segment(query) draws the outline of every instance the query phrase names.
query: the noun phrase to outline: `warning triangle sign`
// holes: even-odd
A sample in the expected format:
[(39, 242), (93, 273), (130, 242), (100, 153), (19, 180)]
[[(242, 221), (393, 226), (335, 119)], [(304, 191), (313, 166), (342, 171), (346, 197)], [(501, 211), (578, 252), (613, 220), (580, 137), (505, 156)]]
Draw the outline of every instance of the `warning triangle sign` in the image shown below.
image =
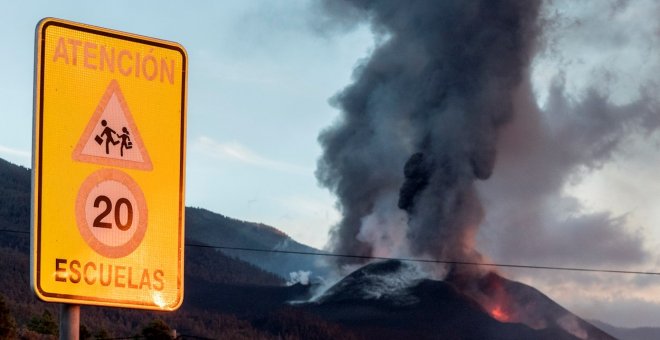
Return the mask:
[(113, 79), (108, 86), (76, 146), (72, 156), (76, 161), (144, 170), (152, 170), (153, 167), (145, 145), (142, 140), (136, 125), (117, 81)]

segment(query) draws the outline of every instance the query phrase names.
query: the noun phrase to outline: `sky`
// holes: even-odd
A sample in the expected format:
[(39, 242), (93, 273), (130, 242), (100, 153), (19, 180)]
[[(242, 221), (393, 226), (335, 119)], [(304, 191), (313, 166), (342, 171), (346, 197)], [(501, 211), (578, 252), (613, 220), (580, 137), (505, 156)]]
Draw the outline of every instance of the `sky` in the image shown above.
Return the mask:
[(330, 192), (317, 186), (314, 171), (321, 150), (316, 140), (319, 131), (331, 124), (337, 114), (327, 100), (350, 81), (352, 70), (358, 60), (367, 57), (373, 42), (367, 27), (336, 36), (320, 30), (313, 22), (314, 6), (308, 1), (266, 2), (254, 1), (202, 1), (190, 6), (182, 6), (174, 2), (149, 1), (136, 3), (118, 2), (123, 5), (106, 8), (87, 2), (45, 2), (8, 2), (3, 5), (3, 27), (0, 37), (9, 47), (0, 58), (6, 66), (4, 79), (12, 79), (0, 85), (2, 103), (3, 132), (0, 137), (0, 157), (24, 166), (30, 167), (32, 118), (34, 31), (37, 22), (44, 17), (56, 17), (178, 42), (186, 48), (190, 61), (189, 76), (186, 205), (208, 209), (238, 219), (261, 222), (278, 227), (297, 240), (316, 247), (324, 246), (328, 228), (338, 218)]
[[(346, 26), (329, 23), (313, 0), (256, 1), (199, 1), (188, 3), (169, 1), (114, 1), (112, 6), (80, 1), (3, 2), (0, 63), (4, 65), (1, 89), (0, 157), (29, 168), (31, 156), (34, 55), (34, 28), (43, 17), (55, 17), (178, 42), (186, 48), (189, 58), (186, 205), (205, 208), (234, 218), (271, 224), (302, 243), (321, 248), (328, 242), (328, 231), (340, 218), (333, 195), (318, 184), (314, 172), (322, 151), (317, 139), (320, 133), (339, 119), (340, 113), (330, 99), (353, 81), (353, 69), (365, 61), (383, 37), (375, 36), (367, 23)], [(491, 179), (478, 186), (487, 213), (478, 238), (479, 249), (496, 262), (660, 271), (660, 211), (660, 186), (656, 176), (660, 160), (654, 117), (635, 114), (655, 104), (660, 66), (660, 6), (653, 1), (591, 1), (575, 4), (570, 1), (551, 1), (544, 6), (544, 34), (531, 68), (532, 103), (524, 104), (542, 111), (541, 124), (553, 142), (532, 138), (527, 151), (515, 155), (505, 144)], [(660, 326), (660, 277), (509, 271), (507, 275), (531, 284), (585, 318), (597, 318), (619, 326)], [(509, 225), (513, 217), (538, 224), (525, 236)], [(528, 136), (530, 122), (520, 121), (510, 124), (515, 136)], [(599, 130), (588, 113), (594, 111), (612, 115)], [(517, 202), (535, 208), (536, 214), (515, 211)], [(527, 194), (530, 187), (541, 192), (531, 206)], [(590, 142), (604, 146), (596, 150), (581, 148)], [(516, 180), (531, 173), (531, 181)], [(613, 248), (597, 247), (611, 242)]]

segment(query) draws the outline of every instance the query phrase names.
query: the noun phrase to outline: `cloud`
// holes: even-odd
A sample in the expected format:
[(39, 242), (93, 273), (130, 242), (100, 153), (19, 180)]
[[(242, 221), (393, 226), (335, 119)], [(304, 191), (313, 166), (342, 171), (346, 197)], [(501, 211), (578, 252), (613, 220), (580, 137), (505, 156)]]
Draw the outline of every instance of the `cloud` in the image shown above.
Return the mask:
[[(517, 279), (538, 289), (546, 295), (574, 313), (583, 318), (600, 320), (618, 326), (631, 327), (658, 326), (657, 321), (660, 314), (660, 289), (657, 284), (657, 276), (652, 275), (638, 276), (627, 274), (604, 274), (546, 271), (521, 271), (517, 270), (509, 273)], [(644, 282), (640, 282), (640, 278), (644, 278)]]
[(657, 316), (660, 315), (660, 303), (651, 301), (641, 298), (628, 298), (621, 296), (613, 299), (606, 299), (584, 300), (575, 303), (573, 308), (578, 314), (590, 315), (590, 318), (596, 318), (600, 320), (614, 320), (609, 322), (615, 326), (624, 327), (657, 327)]
[(619, 103), (625, 102), (636, 96), (640, 84), (657, 81), (658, 51), (657, 47), (660, 43), (660, 29), (657, 18), (660, 11), (658, 2), (653, 0), (620, 1), (616, 0), (582, 1), (578, 4), (570, 0), (553, 0), (547, 1), (544, 9), (546, 20), (544, 39), (545, 47), (535, 61), (536, 67), (532, 76), (535, 80), (535, 89), (544, 102), (550, 85), (550, 79), (555, 76), (557, 70), (561, 70), (569, 76), (567, 87), (568, 91), (574, 94), (591, 88), (609, 92), (611, 99)]
[(0, 145), (0, 155), (4, 155), (4, 158), (15, 159), (22, 163), (26, 161), (29, 162), (31, 157), (31, 152), (26, 151), (9, 147), (2, 145)]
[[(659, 24), (660, 5), (649, 1), (623, 2), (585, 1), (578, 4), (562, 0), (546, 2), (545, 15), (544, 47), (533, 64), (530, 82), (520, 88), (515, 104), (517, 114), (512, 123), (503, 129), (498, 142), (496, 163), (492, 178), (478, 184), (479, 195), (484, 200), (485, 222), (480, 230), (478, 248), (497, 262), (522, 264), (646, 271), (659, 271), (658, 254), (650, 231), (660, 220), (648, 213), (644, 220), (633, 209), (658, 193), (652, 190), (656, 175), (649, 173), (660, 160), (656, 147), (648, 145), (657, 140), (660, 115), (657, 75), (660, 71)], [(657, 276), (582, 273), (535, 270), (504, 270), (509, 277), (530, 284), (582, 317), (601, 320), (620, 326), (657, 326), (660, 304)], [(625, 181), (625, 186), (612, 181), (612, 173)], [(589, 183), (588, 192), (583, 191), (585, 182)], [(602, 196), (591, 200), (593, 194)]]
[[(631, 227), (631, 215), (619, 208), (615, 214), (605, 207), (589, 206), (576, 195), (579, 185), (602, 169), (615, 166), (625, 151), (627, 158), (638, 162), (646, 156), (630, 154), (629, 146), (654, 136), (660, 124), (660, 103), (657, 98), (658, 84), (654, 78), (660, 70), (660, 54), (656, 37), (650, 37), (657, 31), (659, 7), (648, 2), (626, 3), (602, 7), (599, 1), (586, 2), (567, 11), (566, 2), (558, 1), (545, 8), (559, 11), (546, 18), (545, 47), (535, 63), (532, 80), (520, 88), (515, 104), (518, 114), (512, 123), (503, 129), (498, 142), (498, 153), (493, 177), (477, 185), (483, 201), (487, 219), (480, 233), (479, 246), (497, 261), (562, 266), (587, 266), (605, 268), (637, 268), (647, 265), (653, 254), (644, 226), (650, 227), (654, 221), (645, 221), (643, 226)], [(640, 14), (641, 9), (644, 18), (632, 18), (634, 13)], [(641, 178), (630, 178), (631, 181), (641, 182)], [(542, 108), (538, 103), (539, 97), (544, 101)], [(610, 191), (610, 195), (620, 195), (615, 191)]]
[(594, 171), (612, 162), (624, 143), (636, 134), (654, 130), (658, 125), (647, 124), (647, 117), (660, 114), (660, 108), (652, 98), (642, 95), (636, 101), (623, 105), (613, 104), (607, 97), (592, 91), (577, 99), (570, 99), (564, 90), (562, 81), (557, 81), (553, 87), (544, 111), (536, 106), (529, 85), (522, 88), (516, 103), (521, 113), (511, 125), (504, 128), (498, 147), (498, 158), (493, 177), (478, 185), (487, 212), (481, 244), (499, 261), (532, 264), (586, 266), (627, 266), (640, 264), (649, 258), (650, 253), (645, 244), (642, 232), (627, 227), (627, 215), (613, 216), (609, 211), (590, 211), (576, 198), (566, 193), (566, 187), (579, 182)]
[(299, 175), (307, 175), (312, 176), (313, 169), (298, 165), (267, 158), (251, 150), (245, 146), (235, 141), (220, 143), (207, 136), (201, 136), (195, 142), (195, 147), (199, 149), (203, 152), (213, 157), (234, 161), (253, 166), (270, 170)]

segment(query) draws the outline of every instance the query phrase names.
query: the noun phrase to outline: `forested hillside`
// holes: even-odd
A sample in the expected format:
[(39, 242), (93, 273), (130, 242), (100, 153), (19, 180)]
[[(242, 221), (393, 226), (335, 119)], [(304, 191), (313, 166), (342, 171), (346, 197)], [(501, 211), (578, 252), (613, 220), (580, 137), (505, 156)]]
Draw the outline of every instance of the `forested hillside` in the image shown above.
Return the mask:
[[(328, 339), (347, 333), (337, 326), (310, 315), (306, 316), (307, 324), (293, 321), (300, 312), (286, 308), (286, 301), (306, 296), (308, 289), (301, 286), (285, 287), (279, 278), (241, 261), (233, 259), (209, 249), (196, 249), (188, 252), (186, 259), (186, 286), (184, 304), (180, 310), (171, 313), (87, 306), (81, 307), (81, 326), (89, 338), (108, 338), (140, 335), (143, 329), (156, 320), (161, 320), (180, 334), (217, 339), (276, 339), (281, 334), (289, 334), (291, 339), (305, 339), (312, 333)], [(59, 305), (39, 301), (29, 288), (29, 258), (27, 250), (22, 247), (13, 248), (3, 245), (0, 249), (0, 273), (0, 294), (15, 325), (14, 334), (26, 339), (38, 339), (41, 333), (56, 333)], [(2, 334), (2, 308), (0, 308), (0, 339)], [(4, 233), (0, 233), (0, 239), (5, 243), (9, 240)]]
[[(259, 223), (247, 222), (227, 217), (204, 209), (187, 207), (186, 212), (186, 232), (188, 240), (205, 242), (215, 245), (231, 247), (298, 252), (316, 253), (321, 251), (297, 242), (284, 233), (270, 226)], [(306, 271), (311, 272), (312, 277), (317, 276), (326, 277), (329, 269), (323, 259), (315, 256), (302, 256), (298, 254), (277, 253), (224, 249), (224, 253), (241, 259), (284, 278), (288, 278), (290, 272)]]
[[(184, 338), (237, 339), (326, 339), (351, 338), (352, 335), (338, 326), (311, 315), (287, 307), (287, 301), (306, 298), (310, 292), (309, 287), (299, 285), (287, 287), (281, 277), (265, 271), (241, 260), (230, 257), (212, 248), (187, 247), (185, 262), (185, 293), (183, 306), (176, 312), (158, 312), (89, 306), (81, 307), (81, 339), (122, 338), (149, 335), (171, 328)], [(0, 338), (43, 339), (55, 339), (58, 325), (59, 305), (39, 301), (30, 289), (29, 256), (30, 171), (0, 159), (0, 260)], [(198, 209), (192, 209), (191, 217), (204, 213), (214, 218), (220, 215)], [(284, 235), (275, 229), (264, 226), (258, 227), (267, 229), (266, 235)], [(202, 244), (201, 240), (187, 240), (187, 243)]]
[[(238, 220), (200, 208), (186, 207), (186, 239), (195, 244), (201, 243), (231, 247), (292, 251), (297, 252), (318, 252), (318, 250), (297, 242), (284, 233), (268, 225)], [(25, 231), (29, 231), (30, 195), (31, 186), (30, 181), (30, 170), (10, 163), (0, 158), (0, 229), (7, 229)], [(288, 278), (290, 272), (305, 271), (310, 271), (313, 276), (326, 276), (328, 269), (324, 262), (313, 256), (307, 256), (231, 250), (225, 249), (224, 253), (232, 257), (236, 257), (255, 265), (260, 268), (276, 274), (283, 278)]]
[(0, 228), (12, 228), (16, 230), (28, 231), (30, 220), (30, 191), (31, 187), (30, 178), (30, 170), (19, 166), (14, 165), (0, 158)]

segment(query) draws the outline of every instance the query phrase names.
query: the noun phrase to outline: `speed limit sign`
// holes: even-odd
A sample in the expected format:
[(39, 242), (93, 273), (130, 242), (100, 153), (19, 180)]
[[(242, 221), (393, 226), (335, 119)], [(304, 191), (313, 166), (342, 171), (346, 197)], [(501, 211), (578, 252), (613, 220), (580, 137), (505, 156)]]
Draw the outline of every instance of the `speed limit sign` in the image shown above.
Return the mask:
[(79, 232), (90, 247), (103, 256), (111, 258), (120, 258), (132, 253), (141, 243), (145, 235), (148, 217), (147, 203), (139, 186), (134, 180), (123, 172), (112, 169), (101, 169), (89, 176), (81, 185), (76, 202), (76, 215)]

